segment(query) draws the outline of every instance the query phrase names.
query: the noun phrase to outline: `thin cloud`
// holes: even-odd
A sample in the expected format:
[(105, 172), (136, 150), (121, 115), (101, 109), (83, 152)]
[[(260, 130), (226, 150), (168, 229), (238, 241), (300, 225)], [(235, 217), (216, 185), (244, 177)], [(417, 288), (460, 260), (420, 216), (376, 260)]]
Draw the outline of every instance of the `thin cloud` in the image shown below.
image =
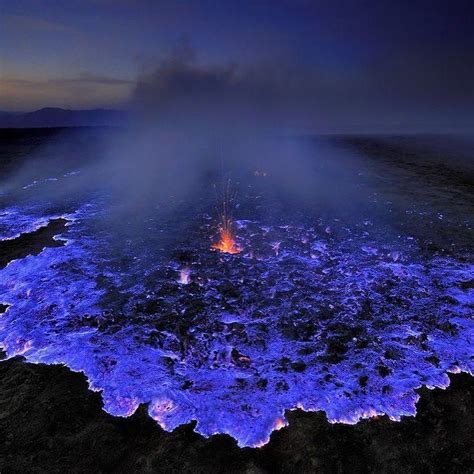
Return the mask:
[(50, 79), (46, 82), (57, 84), (92, 84), (115, 85), (134, 85), (136, 81), (132, 80), (99, 75), (88, 73), (80, 73), (77, 77), (67, 78), (60, 78)]
[(3, 15), (3, 27), (6, 28), (18, 29), (24, 31), (33, 30), (38, 32), (57, 33), (77, 33), (81, 31), (77, 28), (67, 24), (55, 21), (47, 20), (38, 17), (12, 14)]
[(13, 110), (30, 110), (50, 106), (73, 108), (89, 108), (117, 106), (122, 106), (128, 99), (135, 83), (131, 80), (84, 73), (76, 77), (40, 80), (10, 77), (6, 78), (0, 78), (0, 109)]

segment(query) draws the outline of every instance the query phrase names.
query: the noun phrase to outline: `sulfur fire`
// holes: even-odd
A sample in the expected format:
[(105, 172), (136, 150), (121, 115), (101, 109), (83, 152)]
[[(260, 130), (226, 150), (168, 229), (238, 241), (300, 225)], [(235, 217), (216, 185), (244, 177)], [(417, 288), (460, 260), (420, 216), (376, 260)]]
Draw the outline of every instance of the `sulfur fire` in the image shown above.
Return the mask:
[(219, 242), (212, 244), (211, 248), (223, 252), (223, 253), (234, 254), (240, 253), (242, 250), (235, 240), (233, 229), (233, 219), (232, 212), (234, 207), (235, 193), (231, 191), (230, 180), (228, 180), (223, 187), (221, 199), (217, 198), (222, 202), (216, 211), (219, 217), (219, 230), (220, 238)]
[(221, 224), (219, 228), (220, 238), (219, 242), (213, 244), (212, 248), (220, 251), (224, 253), (235, 254), (240, 253), (241, 249), (236, 242), (233, 235), (232, 229), (231, 222), (226, 222), (223, 224)]

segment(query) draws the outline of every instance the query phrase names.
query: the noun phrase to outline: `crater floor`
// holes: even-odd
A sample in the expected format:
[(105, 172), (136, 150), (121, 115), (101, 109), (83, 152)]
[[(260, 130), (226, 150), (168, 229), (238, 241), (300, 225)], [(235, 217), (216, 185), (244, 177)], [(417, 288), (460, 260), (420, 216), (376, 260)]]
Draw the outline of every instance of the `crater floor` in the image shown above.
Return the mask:
[[(206, 437), (219, 433), (232, 435), (240, 446), (261, 446), (269, 441), (270, 434), (286, 425), (285, 410), (325, 411), (329, 422), (353, 424), (362, 419), (387, 414), (393, 421), (416, 413), (417, 391), (421, 386), (446, 388), (449, 383), (448, 373), (473, 372), (474, 265), (468, 237), (471, 225), (462, 217), (465, 208), (447, 215), (438, 211), (434, 203), (451, 198), (445, 188), (428, 188), (425, 201), (417, 198), (418, 187), (402, 193), (406, 201), (388, 199), (373, 191), (365, 199), (378, 212), (362, 209), (348, 217), (299, 207), (272, 212), (280, 206), (270, 177), (245, 183), (233, 227), (241, 252), (230, 256), (211, 248), (218, 236), (211, 204), (201, 197), (183, 203), (160, 203), (160, 212), (148, 211), (117, 220), (110, 198), (102, 191), (54, 206), (39, 190), (62, 185), (63, 180), (79, 179), (72, 173), (22, 188), (26, 197), (3, 208), (0, 225), (3, 267), (0, 271), (1, 316), (0, 321), (0, 343), (9, 358), (20, 355), (32, 363), (61, 364), (85, 374), (92, 390), (101, 392), (105, 411), (113, 415), (128, 417), (142, 404), (147, 404), (149, 415), (168, 431), (195, 420), (195, 430)], [(393, 194), (402, 177), (392, 174), (393, 182), (380, 183)], [(366, 174), (358, 173), (357, 186), (367, 186)]]

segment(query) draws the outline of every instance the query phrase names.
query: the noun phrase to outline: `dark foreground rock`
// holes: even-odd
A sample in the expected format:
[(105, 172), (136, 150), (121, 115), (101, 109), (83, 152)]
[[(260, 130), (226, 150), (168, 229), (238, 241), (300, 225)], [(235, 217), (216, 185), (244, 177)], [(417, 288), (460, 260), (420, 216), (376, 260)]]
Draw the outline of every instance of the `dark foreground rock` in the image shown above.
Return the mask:
[(474, 429), (473, 409), (474, 379), (465, 374), (451, 376), (451, 386), (447, 391), (422, 389), (417, 418), (406, 418), (401, 423), (391, 422), (385, 417), (362, 422), (354, 426), (329, 424), (323, 413), (306, 413), (298, 411), (288, 413), (290, 426), (272, 435), (271, 443), (260, 449), (239, 449), (230, 437), (221, 436), (205, 439), (194, 433), (191, 426), (184, 426), (171, 433), (164, 432), (148, 417), (145, 406), (129, 419), (115, 418), (102, 411), (100, 394), (89, 391), (84, 376), (62, 367), (25, 364), (20, 358), (0, 362), (0, 470), (2, 474), (20, 472), (182, 472), (202, 473), (223, 472), (229, 473), (304, 472), (366, 472), (411, 473), (438, 472), (463, 473), (472, 472), (474, 465), (474, 450), (472, 440)]
[(55, 237), (67, 230), (66, 225), (68, 221), (62, 218), (57, 219), (51, 219), (48, 224), (41, 227), (34, 231), (21, 234), (18, 237), (11, 239), (0, 240), (0, 269), (4, 268), (7, 264), (13, 260), (23, 258), (29, 255), (38, 255), (46, 247), (59, 247), (65, 245), (65, 241)]

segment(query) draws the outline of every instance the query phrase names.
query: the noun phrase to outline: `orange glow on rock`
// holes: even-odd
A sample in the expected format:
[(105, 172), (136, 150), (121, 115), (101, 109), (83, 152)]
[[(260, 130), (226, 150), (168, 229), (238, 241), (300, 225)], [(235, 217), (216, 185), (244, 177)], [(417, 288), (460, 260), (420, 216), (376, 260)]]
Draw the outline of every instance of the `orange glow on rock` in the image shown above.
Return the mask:
[(287, 424), (288, 424), (286, 420), (282, 418), (277, 418), (275, 421), (274, 430), (278, 431), (279, 430), (287, 426)]

